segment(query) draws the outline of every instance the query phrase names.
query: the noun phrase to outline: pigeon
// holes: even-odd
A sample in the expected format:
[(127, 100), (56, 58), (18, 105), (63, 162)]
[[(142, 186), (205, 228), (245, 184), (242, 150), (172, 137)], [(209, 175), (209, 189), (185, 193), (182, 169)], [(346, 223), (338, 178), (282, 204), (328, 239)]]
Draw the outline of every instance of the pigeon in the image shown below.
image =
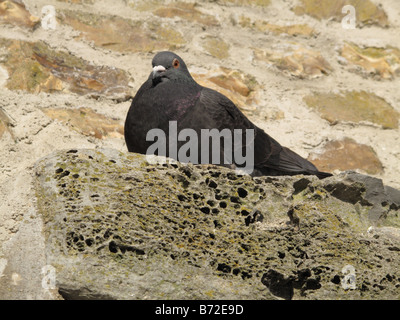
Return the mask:
[[(265, 132), (250, 121), (230, 99), (215, 90), (199, 85), (192, 77), (184, 61), (175, 53), (168, 51), (163, 51), (156, 54), (152, 61), (152, 70), (148, 78), (139, 89), (133, 99), (125, 120), (124, 135), (128, 151), (143, 154), (156, 154), (170, 157), (182, 162), (181, 158), (189, 159), (193, 164), (203, 164), (208, 163), (237, 169), (243, 167), (243, 153), (247, 153), (244, 157), (251, 160), (252, 169), (248, 172), (253, 176), (314, 175), (321, 179), (331, 176), (332, 174), (320, 171), (310, 162), (288, 148), (283, 146)], [(223, 142), (214, 140), (210, 143), (202, 139), (205, 132), (220, 135), (216, 137), (228, 137)], [(154, 132), (165, 132), (165, 136), (149, 134)], [(153, 147), (157, 140), (159, 148)], [(165, 144), (165, 148), (161, 148), (161, 144)]]

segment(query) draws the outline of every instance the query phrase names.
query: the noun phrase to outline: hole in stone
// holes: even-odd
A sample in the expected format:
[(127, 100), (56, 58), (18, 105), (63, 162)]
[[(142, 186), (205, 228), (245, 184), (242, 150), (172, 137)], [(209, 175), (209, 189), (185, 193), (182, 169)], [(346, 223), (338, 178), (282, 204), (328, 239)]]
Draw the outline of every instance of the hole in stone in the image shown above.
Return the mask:
[(71, 176), (76, 179), (77, 178), (79, 178), (79, 174), (75, 174)]
[(208, 185), (210, 187), (215, 189), (218, 185), (217, 184), (217, 183), (212, 180), (211, 179)]
[(339, 275), (335, 275), (331, 280), (332, 283), (336, 284), (340, 284), (341, 280)]
[(218, 214), (219, 212), (220, 211), (216, 208), (214, 208), (211, 210), (213, 214)]
[(187, 199), (184, 195), (180, 194), (177, 196), (180, 201), (186, 201)]
[(111, 235), (111, 234), (110, 230), (106, 230), (103, 237), (105, 238), (103, 239), (108, 239)]
[(283, 298), (287, 300), (291, 300), (293, 296), (294, 292), (293, 287), (293, 282), (291, 278), (284, 275), (270, 268), (262, 277), (261, 282), (269, 289), (271, 293), (279, 297)]
[(208, 199), (207, 204), (212, 207), (215, 206), (215, 201), (211, 200), (209, 200)]
[(321, 285), (318, 280), (314, 279), (308, 279), (306, 282), (305, 289), (308, 290), (316, 290), (321, 288)]
[(59, 179), (63, 178), (64, 177), (69, 175), (71, 173), (67, 170), (64, 171), (60, 174)]
[(231, 202), (236, 203), (240, 203), (240, 199), (238, 197), (234, 196), (233, 196), (230, 198)]
[(203, 207), (199, 209), (204, 213), (207, 214), (211, 213), (210, 212), (210, 208), (208, 207)]
[(237, 176), (236, 175), (232, 173), (228, 173), (227, 176), (228, 179), (231, 180), (237, 180)]
[(238, 187), (238, 193), (239, 197), (244, 198), (248, 195), (247, 189), (246, 191), (245, 189), (240, 187), (239, 189)]
[(185, 167), (182, 167), (180, 170), (189, 178), (191, 178), (192, 174), (192, 172), (190, 171), (191, 170)]
[(226, 208), (227, 207), (227, 203), (225, 201), (221, 201), (219, 204), (220, 207), (222, 208)]
[(117, 163), (116, 162), (115, 160), (109, 160), (109, 162), (113, 163)]
[(85, 241), (86, 245), (90, 246), (94, 243), (93, 239), (86, 239)]
[(58, 168), (55, 172), (57, 174), (61, 173), (62, 171), (63, 173), (63, 169), (62, 168)]
[(244, 271), (241, 273), (241, 276), (243, 280), (252, 278), (252, 274), (248, 272)]
[(76, 153), (79, 151), (75, 149), (70, 149), (72, 150), (67, 151), (67, 153)]
[(218, 178), (221, 174), (222, 173), (217, 171), (214, 171), (210, 172), (210, 175), (213, 177)]
[(111, 241), (109, 244), (109, 251), (113, 253), (117, 253), (118, 251), (118, 247), (115, 242)]
[(221, 223), (217, 220), (215, 220), (213, 221), (215, 228), (219, 228), (218, 229), (222, 227)]
[(245, 222), (246, 226), (248, 226), (252, 223), (257, 222), (262, 222), (264, 220), (264, 216), (262, 214), (259, 210), (256, 210), (249, 215), (245, 218)]
[(231, 271), (231, 267), (228, 265), (224, 263), (220, 263), (222, 264), (218, 264), (217, 270), (220, 271), (221, 271), (225, 273), (230, 273)]

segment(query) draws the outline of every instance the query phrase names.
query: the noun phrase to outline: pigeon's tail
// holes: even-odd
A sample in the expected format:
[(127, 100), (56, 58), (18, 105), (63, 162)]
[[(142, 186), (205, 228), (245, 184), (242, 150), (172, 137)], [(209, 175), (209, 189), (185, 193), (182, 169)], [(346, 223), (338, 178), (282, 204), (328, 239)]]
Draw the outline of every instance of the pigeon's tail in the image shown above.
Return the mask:
[(331, 173), (322, 172), (317, 169), (314, 164), (313, 164), (288, 148), (282, 147), (281, 151), (279, 155), (279, 165), (277, 166), (269, 167), (278, 170), (279, 174), (294, 175), (298, 174), (313, 175), (317, 176), (320, 180), (332, 176)]
[(314, 171), (316, 172), (310, 172), (309, 174), (317, 176), (320, 179), (322, 179), (333, 176), (331, 173), (324, 172), (318, 171)]

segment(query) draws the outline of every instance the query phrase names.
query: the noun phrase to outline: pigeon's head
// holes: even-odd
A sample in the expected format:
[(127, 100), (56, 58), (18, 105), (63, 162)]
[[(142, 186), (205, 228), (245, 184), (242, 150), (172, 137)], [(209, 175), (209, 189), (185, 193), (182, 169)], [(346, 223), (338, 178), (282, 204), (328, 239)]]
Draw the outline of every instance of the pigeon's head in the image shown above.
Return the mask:
[(153, 70), (150, 76), (152, 79), (155, 85), (161, 82), (173, 80), (178, 81), (194, 81), (190, 74), (183, 60), (179, 56), (172, 52), (166, 51), (162, 51), (155, 55), (152, 61)]

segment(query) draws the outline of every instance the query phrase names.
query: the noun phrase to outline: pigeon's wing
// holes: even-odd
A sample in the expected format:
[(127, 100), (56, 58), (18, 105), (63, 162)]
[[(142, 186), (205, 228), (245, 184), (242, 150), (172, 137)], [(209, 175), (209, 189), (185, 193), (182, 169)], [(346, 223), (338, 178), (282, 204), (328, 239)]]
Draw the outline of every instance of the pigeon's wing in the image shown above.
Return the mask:
[[(258, 168), (265, 168), (267, 173), (269, 168), (281, 172), (286, 172), (299, 173), (306, 172), (313, 173), (318, 172), (317, 168), (308, 161), (289, 149), (280, 145), (276, 140), (271, 137), (261, 129), (256, 126), (238, 109), (232, 101), (223, 95), (211, 89), (203, 88), (198, 102), (198, 106), (210, 119), (208, 121), (220, 130), (225, 128), (234, 129), (254, 129), (254, 165)], [(246, 140), (242, 138), (244, 149)]]
[[(238, 129), (246, 130), (247, 129), (254, 129), (254, 140), (249, 142), (254, 144), (254, 148), (255, 152), (254, 157), (254, 163), (257, 167), (260, 164), (268, 162), (269, 160), (273, 162), (279, 159), (279, 155), (282, 149), (281, 145), (260, 129), (253, 124), (236, 106), (232, 101), (225, 96), (211, 89), (203, 88), (200, 97), (198, 101), (199, 107), (210, 119), (210, 123), (220, 130), (227, 128), (231, 130)], [(241, 147), (245, 148), (246, 139), (242, 139), (243, 146)]]

